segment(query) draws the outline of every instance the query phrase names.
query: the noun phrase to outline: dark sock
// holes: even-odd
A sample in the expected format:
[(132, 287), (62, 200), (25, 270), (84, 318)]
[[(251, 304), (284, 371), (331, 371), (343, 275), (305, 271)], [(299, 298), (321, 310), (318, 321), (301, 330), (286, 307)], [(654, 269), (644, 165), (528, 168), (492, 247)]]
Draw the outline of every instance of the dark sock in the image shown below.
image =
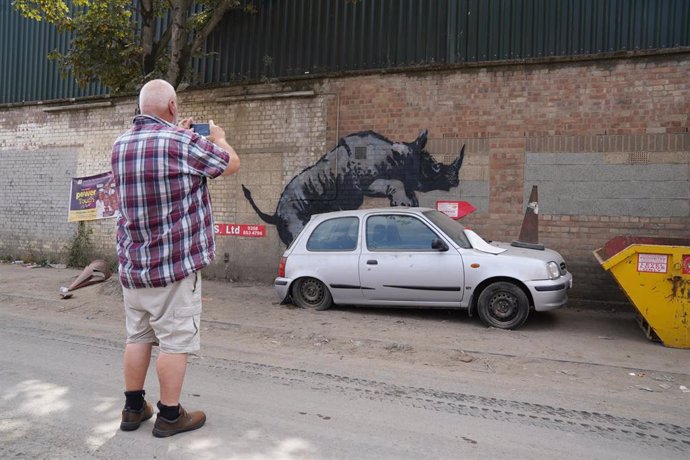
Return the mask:
[(126, 402), (125, 404), (126, 408), (136, 411), (141, 410), (144, 405), (144, 401), (145, 390), (139, 390), (137, 391), (125, 391)]
[(168, 420), (174, 420), (178, 418), (180, 414), (179, 409), (179, 404), (174, 406), (169, 406), (163, 405), (160, 401), (156, 404), (159, 410), (159, 415), (164, 418)]

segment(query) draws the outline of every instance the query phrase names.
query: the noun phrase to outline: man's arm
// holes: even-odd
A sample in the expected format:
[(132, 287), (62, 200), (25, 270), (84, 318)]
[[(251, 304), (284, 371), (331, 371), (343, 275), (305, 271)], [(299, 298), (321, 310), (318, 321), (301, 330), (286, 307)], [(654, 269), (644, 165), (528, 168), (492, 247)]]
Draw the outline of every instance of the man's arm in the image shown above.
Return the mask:
[(214, 143), (225, 150), (229, 155), (229, 159), (228, 166), (223, 172), (220, 176), (228, 176), (237, 172), (240, 168), (240, 161), (239, 157), (234, 148), (229, 145), (225, 139), (217, 140)]
[(210, 134), (207, 139), (220, 147), (228, 153), (229, 157), (228, 165), (221, 175), (222, 176), (228, 176), (237, 172), (240, 167), (240, 159), (233, 147), (229, 145), (225, 138), (225, 131), (221, 127), (214, 124), (213, 120), (209, 120)]

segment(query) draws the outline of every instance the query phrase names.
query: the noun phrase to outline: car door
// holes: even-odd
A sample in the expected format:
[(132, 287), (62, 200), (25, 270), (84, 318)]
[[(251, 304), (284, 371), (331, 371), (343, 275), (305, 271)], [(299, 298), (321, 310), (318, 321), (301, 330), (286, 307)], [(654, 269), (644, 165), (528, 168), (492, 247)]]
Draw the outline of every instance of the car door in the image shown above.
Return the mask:
[(456, 305), (462, 300), (464, 288), (464, 273), (461, 255), (452, 247), (444, 251), (432, 248), (432, 241), (440, 237), (447, 245), (448, 241), (443, 238), (418, 216), (392, 213), (371, 215), (365, 219), (365, 234), (362, 252), (359, 258), (359, 270), (363, 297), (367, 300), (396, 303), (445, 303)]
[(361, 298), (361, 293), (358, 269), (359, 252), (359, 218), (351, 216), (325, 220), (316, 226), (310, 235), (305, 246), (307, 254), (302, 257), (292, 256), (294, 263), (301, 263), (305, 267), (299, 270), (302, 273), (311, 273), (327, 285), (335, 302), (344, 303), (357, 303)]

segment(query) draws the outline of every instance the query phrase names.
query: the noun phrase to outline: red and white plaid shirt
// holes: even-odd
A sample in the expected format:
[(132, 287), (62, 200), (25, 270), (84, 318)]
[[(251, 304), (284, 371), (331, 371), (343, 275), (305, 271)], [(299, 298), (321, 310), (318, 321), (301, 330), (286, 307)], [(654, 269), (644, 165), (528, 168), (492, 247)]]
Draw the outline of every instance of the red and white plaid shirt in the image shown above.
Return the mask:
[(127, 288), (161, 287), (182, 279), (210, 263), (215, 255), (215, 247), (211, 201), (207, 185), (207, 178), (215, 178), (222, 174), (229, 162), (229, 155), (224, 150), (192, 131), (180, 128), (154, 116), (139, 115), (134, 118), (133, 126), (115, 141), (112, 152), (112, 168), (119, 195), (119, 210), (121, 214), (117, 226), (117, 250), (121, 283)]

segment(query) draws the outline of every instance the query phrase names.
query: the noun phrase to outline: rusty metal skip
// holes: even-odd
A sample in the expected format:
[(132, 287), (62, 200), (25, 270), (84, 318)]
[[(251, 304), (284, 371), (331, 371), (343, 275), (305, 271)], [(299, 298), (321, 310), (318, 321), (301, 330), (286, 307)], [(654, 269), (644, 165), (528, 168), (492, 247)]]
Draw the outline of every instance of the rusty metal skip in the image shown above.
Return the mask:
[(657, 338), (667, 347), (690, 349), (690, 239), (654, 237), (619, 236), (610, 240), (603, 247), (592, 252), (603, 268), (611, 273), (641, 316), (639, 322), (649, 339)]

